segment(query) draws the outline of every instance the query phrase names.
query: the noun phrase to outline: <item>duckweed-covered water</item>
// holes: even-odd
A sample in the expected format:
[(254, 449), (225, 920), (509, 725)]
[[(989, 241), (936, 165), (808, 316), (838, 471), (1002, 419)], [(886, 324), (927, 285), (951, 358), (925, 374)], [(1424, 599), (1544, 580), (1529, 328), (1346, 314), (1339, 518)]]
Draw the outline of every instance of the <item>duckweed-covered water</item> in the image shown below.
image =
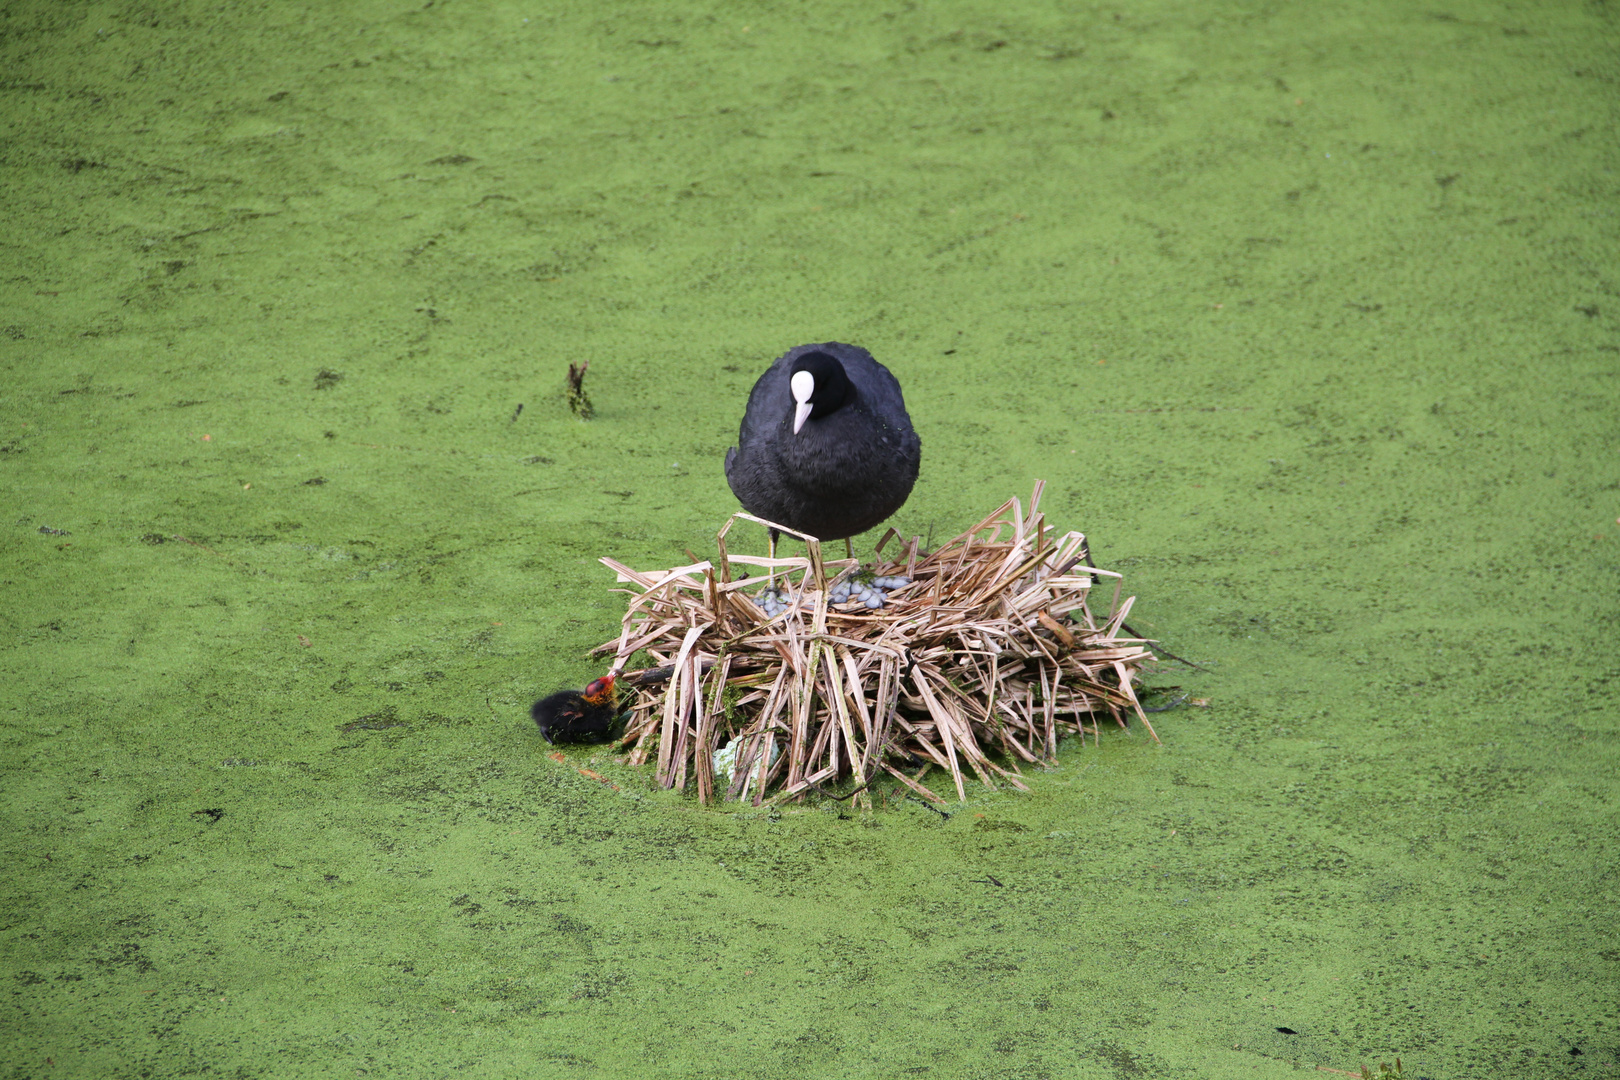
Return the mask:
[[(4, 314), (0, 316), (0, 616), (3, 620), (0, 1074), (11, 1077), (1251, 1078), (1393, 1064), (1420, 1078), (1612, 1077), (1620, 1070), (1616, 809), (1620, 459), (1616, 10), (1606, 3), (678, 4), (402, 3), (228, 5), (16, 2), (0, 10)], [(1028, 793), (975, 791), (945, 816), (882, 789), (875, 812), (827, 802), (708, 812), (595, 747), (551, 755), (525, 713), (535, 696), (601, 673), (584, 651), (616, 633), (622, 602), (599, 555), (653, 569), (705, 554), (734, 504), (720, 470), (753, 378), (790, 345), (823, 339), (862, 343), (899, 376), (925, 449), (921, 482), (895, 524), (942, 540), (1042, 477), (1055, 524), (1084, 531), (1138, 599), (1131, 622), (1201, 668), (1168, 664), (1149, 681), (1209, 700), (1156, 716), (1162, 746), (1135, 727), (1065, 751)], [(565, 368), (586, 360), (594, 421), (567, 411)]]

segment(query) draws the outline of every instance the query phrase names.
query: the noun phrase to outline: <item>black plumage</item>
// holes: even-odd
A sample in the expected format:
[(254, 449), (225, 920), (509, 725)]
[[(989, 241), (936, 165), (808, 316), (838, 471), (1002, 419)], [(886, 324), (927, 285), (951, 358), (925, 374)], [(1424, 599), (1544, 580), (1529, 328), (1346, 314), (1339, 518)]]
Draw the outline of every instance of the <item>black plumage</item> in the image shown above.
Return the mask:
[(531, 714), (548, 743), (598, 743), (610, 741), (615, 723), (619, 718), (614, 676), (610, 674), (591, 683), (583, 691), (565, 690), (554, 693), (536, 702), (531, 709)]
[[(731, 489), (748, 512), (822, 540), (843, 539), (877, 526), (903, 506), (918, 476), (921, 441), (912, 427), (897, 379), (865, 349), (840, 342), (797, 346), (776, 360), (754, 385), (740, 427), (738, 444), (725, 455), (725, 470)], [(794, 379), (807, 372), (809, 393), (795, 394)]]

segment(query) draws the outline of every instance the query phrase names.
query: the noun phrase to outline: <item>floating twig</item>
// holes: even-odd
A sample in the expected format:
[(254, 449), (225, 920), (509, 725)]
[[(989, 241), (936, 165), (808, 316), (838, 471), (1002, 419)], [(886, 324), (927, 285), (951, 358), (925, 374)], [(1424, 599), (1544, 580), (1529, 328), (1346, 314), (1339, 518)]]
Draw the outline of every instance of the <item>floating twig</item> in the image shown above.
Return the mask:
[[(576, 364), (570, 362), (568, 376), (568, 401), (571, 411), (582, 420), (590, 420), (594, 414), (594, 409), (583, 387), (583, 380), (589, 365), (589, 360)], [(516, 419), (516, 413), (512, 419)]]

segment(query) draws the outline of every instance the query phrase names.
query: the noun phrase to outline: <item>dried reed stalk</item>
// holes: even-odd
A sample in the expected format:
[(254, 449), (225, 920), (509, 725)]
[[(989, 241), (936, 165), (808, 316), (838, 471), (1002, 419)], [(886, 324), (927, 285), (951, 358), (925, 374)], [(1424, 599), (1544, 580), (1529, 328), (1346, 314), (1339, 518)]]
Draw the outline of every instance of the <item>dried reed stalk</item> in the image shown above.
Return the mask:
[[(823, 560), (819, 540), (740, 512), (717, 534), (718, 559), (645, 573), (603, 557), (631, 597), (619, 637), (598, 647), (635, 695), (623, 743), (638, 766), (656, 756), (658, 783), (683, 790), (690, 779), (700, 800), (786, 798), (848, 778), (861, 791), (885, 772), (932, 802), (945, 801), (921, 782), (933, 767), (946, 771), (959, 799), (966, 799), (966, 773), (992, 789), (1002, 781), (1024, 790), (1017, 763), (1050, 763), (1062, 734), (1097, 737), (1097, 717), (1107, 715), (1123, 727), (1132, 711), (1158, 740), (1131, 687), (1134, 676), (1153, 657), (1144, 639), (1119, 636), (1134, 598), (1120, 600), (1121, 574), (1091, 567), (1083, 533), (1057, 534), (1038, 509), (1045, 481), (1036, 481), (1027, 515), (1015, 497), (946, 545), (924, 554), (916, 537), (885, 558), (893, 528), (880, 540), (875, 575), (911, 577), (877, 612), (855, 605), (829, 606), (829, 588), (860, 569), (853, 559)], [(803, 540), (806, 555), (773, 559), (727, 553), (725, 536), (740, 518)], [(788, 610), (771, 619), (753, 602), (766, 577), (732, 577), (738, 564), (767, 570), (790, 595)], [(1113, 599), (1100, 619), (1088, 605), (1098, 579), (1114, 579)], [(722, 746), (732, 747), (729, 774), (715, 777), (713, 763)], [(656, 666), (624, 673), (632, 656), (644, 649)]]

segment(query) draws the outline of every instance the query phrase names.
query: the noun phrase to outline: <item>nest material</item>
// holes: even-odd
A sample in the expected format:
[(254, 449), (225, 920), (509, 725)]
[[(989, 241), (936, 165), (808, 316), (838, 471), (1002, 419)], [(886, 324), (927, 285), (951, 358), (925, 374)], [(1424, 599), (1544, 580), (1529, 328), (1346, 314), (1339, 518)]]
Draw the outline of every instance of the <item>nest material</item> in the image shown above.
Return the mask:
[[(1130, 710), (1153, 732), (1131, 686), (1135, 675), (1153, 657), (1142, 638), (1119, 636), (1135, 597), (1120, 600), (1121, 574), (1091, 567), (1084, 535), (1075, 531), (1058, 536), (1037, 509), (1045, 481), (1036, 481), (1027, 516), (1016, 498), (1010, 499), (976, 526), (928, 554), (915, 537), (887, 559), (882, 552), (899, 535), (891, 528), (877, 546), (878, 562), (863, 572), (856, 559), (823, 559), (819, 540), (740, 512), (717, 534), (718, 559), (651, 573), (637, 572), (608, 557), (600, 560), (633, 587), (621, 635), (594, 650), (615, 655), (614, 672), (644, 649), (660, 666), (623, 674), (619, 682), (635, 691), (623, 744), (638, 766), (656, 755), (658, 783), (683, 791), (690, 779), (701, 801), (792, 796), (849, 778), (859, 792), (886, 772), (932, 802), (945, 801), (921, 782), (932, 768), (945, 770), (963, 800), (965, 770), (993, 789), (999, 779), (1023, 790), (1017, 763), (1050, 763), (1063, 734), (1097, 737), (1097, 719), (1110, 716), (1123, 728)], [(724, 538), (739, 518), (803, 539), (805, 556), (773, 559), (728, 554)], [(854, 604), (829, 606), (829, 587), (859, 572), (911, 578), (876, 612)], [(733, 578), (736, 564), (765, 568), (790, 597), (787, 611), (769, 618), (749, 595), (767, 586), (767, 576)], [(1089, 602), (1098, 579), (1114, 581), (1108, 614), (1098, 618)], [(717, 777), (713, 762), (724, 745), (722, 773)]]

